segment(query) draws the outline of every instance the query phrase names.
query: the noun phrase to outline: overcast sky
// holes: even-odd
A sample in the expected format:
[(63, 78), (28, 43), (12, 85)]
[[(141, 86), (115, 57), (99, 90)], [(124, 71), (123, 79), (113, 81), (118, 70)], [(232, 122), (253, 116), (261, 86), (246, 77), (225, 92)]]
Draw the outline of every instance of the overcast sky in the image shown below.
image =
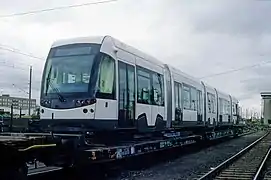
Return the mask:
[[(271, 49), (271, 24), (267, 22), (271, 15), (271, 2), (265, 1), (240, 0), (236, 1), (221, 0), (120, 0), (111, 3), (59, 10), (30, 15), (0, 18), (0, 45), (10, 46), (26, 53), (30, 53), (35, 56), (43, 58), (47, 56), (50, 46), (54, 40), (59, 39), (79, 36), (110, 35), (151, 55), (166, 63), (170, 64), (195, 77), (202, 77), (231, 70), (262, 63), (261, 65), (222, 75), (203, 79), (209, 84), (240, 99), (241, 104), (247, 107), (259, 109), (260, 105), (260, 91), (271, 89), (270, 77), (271, 64), (265, 63), (270, 60)], [(1, 92), (19, 96), (28, 96), (20, 88), (27, 91), (28, 83), (28, 73), (29, 65), (33, 64), (33, 94), (35, 98), (39, 97), (40, 81), (44, 61), (24, 56), (0, 49), (0, 76)], [(0, 16), (16, 13), (53, 7), (99, 1), (91, 0), (46, 0), (13, 0), (0, 2)], [(12, 88), (13, 82), (18, 88)]]

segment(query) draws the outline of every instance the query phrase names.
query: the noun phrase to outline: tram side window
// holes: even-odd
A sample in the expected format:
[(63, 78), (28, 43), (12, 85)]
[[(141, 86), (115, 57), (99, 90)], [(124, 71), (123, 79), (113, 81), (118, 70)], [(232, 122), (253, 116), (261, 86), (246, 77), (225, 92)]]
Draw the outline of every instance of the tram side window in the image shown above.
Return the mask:
[(191, 108), (192, 110), (197, 111), (197, 90), (196, 89), (191, 87)]
[(175, 104), (175, 108), (181, 109), (182, 108), (181, 99), (181, 91), (182, 87), (180, 83), (174, 82), (174, 94)]
[(142, 68), (138, 67), (137, 70), (137, 79), (138, 83), (137, 84), (138, 94), (137, 99), (138, 103), (149, 104), (151, 104), (151, 72), (148, 71)]
[(163, 106), (164, 104), (164, 100), (163, 83), (163, 76), (157, 73), (154, 73), (153, 76), (152, 94), (153, 98), (152, 98), (154, 106), (155, 105)]
[(182, 107), (182, 97), (181, 99), (182, 95), (181, 97), (182, 93), (182, 85), (178, 83), (178, 91), (179, 101), (178, 102), (180, 110)]
[(191, 109), (191, 100), (190, 87), (185, 85), (183, 85), (183, 105), (184, 109)]
[(202, 92), (198, 90), (198, 110), (201, 115), (202, 111), (202, 101), (203, 103), (202, 96)]
[(163, 75), (159, 75), (159, 79), (161, 86), (161, 106), (164, 106), (165, 102), (164, 103), (165, 99), (164, 101), (165, 96), (164, 98), (165, 94), (164, 85), (164, 76)]
[(225, 105), (225, 102), (227, 102), (223, 99), (221, 99), (219, 100), (220, 104), (219, 103), (220, 107), (220, 114), (222, 115), (226, 114), (225, 107), (224, 109)]
[(115, 79), (115, 63), (114, 59), (109, 56), (104, 54), (102, 59), (100, 67), (99, 80), (98, 82), (99, 86), (98, 90), (98, 94), (97, 94), (99, 98), (114, 99), (115, 97), (115, 85), (114, 87)]
[(175, 104), (175, 108), (180, 108), (179, 100), (180, 96), (179, 98), (179, 92), (178, 94), (179, 90), (179, 84), (175, 82), (174, 83), (174, 94)]
[(182, 108), (181, 101), (181, 89), (182, 87), (180, 83), (174, 82), (174, 91), (175, 107), (175, 120), (179, 121), (180, 119), (181, 121), (181, 106)]
[(211, 113), (212, 108), (211, 105), (212, 107), (211, 102), (211, 96), (208, 92), (207, 94), (208, 104), (208, 113)]
[(229, 102), (225, 100), (224, 100), (223, 104), (224, 102), (223, 107), (224, 114), (229, 114), (228, 108), (228, 104)]
[(229, 115), (230, 113), (229, 109), (228, 108), (229, 101), (225, 100), (224, 103), (224, 114)]
[(219, 98), (219, 113), (220, 115), (224, 114), (224, 100), (221, 98)]
[(215, 96), (213, 94), (209, 93), (207, 93), (208, 105), (208, 112), (211, 113), (215, 113)]
[(215, 101), (215, 97), (212, 93), (211, 98), (212, 96), (212, 113), (215, 113), (216, 111), (216, 105)]
[(233, 103), (232, 107), (233, 111), (233, 115), (236, 115), (236, 107), (234, 103)]
[(230, 116), (231, 113), (230, 102), (228, 100), (227, 105), (227, 111)]

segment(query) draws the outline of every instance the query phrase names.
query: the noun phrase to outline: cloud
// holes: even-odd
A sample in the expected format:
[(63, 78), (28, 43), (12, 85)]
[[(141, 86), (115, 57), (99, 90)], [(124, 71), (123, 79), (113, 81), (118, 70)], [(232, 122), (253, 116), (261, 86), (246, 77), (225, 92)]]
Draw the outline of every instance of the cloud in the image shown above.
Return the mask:
[(235, 36), (245, 36), (249, 38), (256, 36), (260, 36), (263, 34), (270, 33), (271, 29), (270, 23), (263, 22), (265, 19), (271, 16), (271, 2), (265, 1), (249, 1), (242, 0), (238, 1), (221, 1), (207, 5), (208, 8), (202, 8), (198, 9), (198, 16), (194, 16), (191, 18), (194, 23), (195, 30), (202, 32), (209, 32), (207, 31), (229, 34)]
[[(119, 1), (106, 4), (67, 9), (31, 15), (0, 19), (0, 33), (1, 43), (14, 47), (37, 56), (45, 58), (53, 41), (59, 39), (79, 36), (98, 35), (108, 34), (153, 56), (166, 63), (170, 64), (195, 77), (201, 77), (259, 63), (267, 60), (270, 56), (270, 48), (271, 38), (270, 34), (271, 26), (267, 19), (271, 14), (271, 2), (263, 1), (247, 1), (243, 0), (237, 1), (220, 0), (192, 1), (186, 0), (182, 1), (176, 0), (136, 0), (119, 0)], [(203, 80), (221, 90), (232, 94), (242, 100), (242, 105), (249, 107), (252, 103), (254, 108), (259, 106), (260, 99), (259, 94), (262, 88), (270, 88), (266, 79), (269, 75), (270, 66), (262, 66), (255, 68), (250, 68), (219, 76), (208, 77)], [(0, 50), (0, 67), (6, 78), (1, 81), (7, 92), (19, 93), (4, 82), (12, 82), (20, 84), (27, 88), (23, 82), (28, 82), (28, 71), (19, 71), (15, 68), (8, 68), (3, 65), (8, 63), (28, 69), (29, 64), (33, 65), (33, 76), (35, 80), (34, 88), (39, 90), (43, 61)], [(0, 2), (0, 9), (1, 15), (33, 10), (95, 1), (80, 0), (56, 1), (51, 0), (46, 2), (30, 0), (22, 2), (21, 0)], [(35, 90), (36, 96), (39, 96), (39, 92)]]

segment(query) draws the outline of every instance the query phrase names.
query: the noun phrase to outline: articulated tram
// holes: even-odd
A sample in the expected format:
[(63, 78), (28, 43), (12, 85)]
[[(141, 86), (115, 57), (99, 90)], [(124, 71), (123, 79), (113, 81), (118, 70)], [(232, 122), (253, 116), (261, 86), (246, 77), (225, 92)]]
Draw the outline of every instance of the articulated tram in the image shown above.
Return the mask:
[(89, 37), (61, 40), (54, 42), (51, 48), (44, 67), (41, 88), (41, 122), (51, 127), (59, 125), (97, 130), (126, 130), (133, 129), (141, 132), (150, 131), (158, 131), (187, 126), (206, 126), (229, 125), (236, 123), (238, 115), (238, 100), (232, 96), (224, 93), (195, 78), (194, 78), (171, 66), (161, 62), (154, 58), (110, 36), (104, 36), (100, 37)]

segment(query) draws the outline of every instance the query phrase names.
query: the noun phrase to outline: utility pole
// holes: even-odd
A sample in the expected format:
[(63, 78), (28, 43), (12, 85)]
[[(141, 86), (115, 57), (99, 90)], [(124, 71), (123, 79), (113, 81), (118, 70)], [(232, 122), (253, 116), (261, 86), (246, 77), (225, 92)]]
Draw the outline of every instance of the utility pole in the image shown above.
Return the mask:
[(19, 114), (20, 112), (19, 116), (20, 120), (22, 116), (22, 109), (20, 105), (19, 110)]
[(30, 117), (31, 113), (31, 95), (32, 81), (32, 66), (30, 66), (29, 82), (29, 102), (28, 107), (29, 105), (28, 110), (28, 114)]

